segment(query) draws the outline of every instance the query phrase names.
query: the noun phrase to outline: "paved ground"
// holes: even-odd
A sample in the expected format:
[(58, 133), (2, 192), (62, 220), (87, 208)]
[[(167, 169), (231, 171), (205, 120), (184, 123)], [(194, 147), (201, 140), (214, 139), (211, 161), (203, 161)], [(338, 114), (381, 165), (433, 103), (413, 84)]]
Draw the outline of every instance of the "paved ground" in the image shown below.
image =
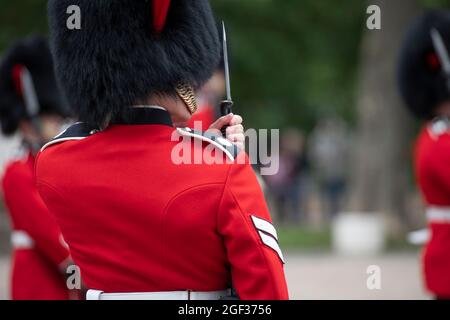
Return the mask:
[[(429, 299), (422, 289), (418, 259), (418, 254), (411, 253), (389, 254), (377, 257), (353, 258), (335, 256), (328, 254), (316, 254), (288, 253), (287, 258), (286, 273), (292, 299)], [(367, 267), (371, 265), (376, 265), (380, 267), (381, 275), (381, 290), (368, 290), (366, 284), (368, 276)], [(9, 270), (8, 258), (0, 258), (0, 299), (6, 299)]]
[(0, 258), (0, 300), (4, 300), (8, 298), (8, 284), (9, 278), (8, 280), (9, 274), (9, 261), (5, 258)]
[[(353, 258), (328, 255), (304, 255), (296, 253), (288, 256), (288, 262), (286, 266), (286, 273), (292, 299), (413, 299), (429, 299), (422, 288), (421, 276), (418, 255), (413, 253), (390, 254), (374, 257), (365, 257)], [(379, 266), (381, 276), (381, 290), (368, 290), (367, 285), (367, 280), (370, 275), (367, 272), (367, 268), (373, 265)]]

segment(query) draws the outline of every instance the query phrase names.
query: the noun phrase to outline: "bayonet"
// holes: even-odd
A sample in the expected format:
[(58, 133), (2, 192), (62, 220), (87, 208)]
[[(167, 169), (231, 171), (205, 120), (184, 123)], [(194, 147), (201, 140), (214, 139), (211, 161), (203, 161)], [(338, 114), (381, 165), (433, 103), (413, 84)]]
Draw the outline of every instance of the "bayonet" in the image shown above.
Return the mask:
[(20, 79), (21, 85), (23, 90), (23, 94), (24, 102), (27, 114), (29, 116), (31, 123), (37, 134), (41, 135), (41, 124), (39, 120), (39, 111), (40, 109), (39, 102), (32, 76), (28, 69), (24, 65), (21, 70)]
[(442, 38), (440, 34), (437, 30), (438, 29), (433, 28), (431, 31), (431, 36), (434, 48), (437, 54), (439, 60), (441, 64), (447, 80), (447, 87), (450, 92), (450, 58), (448, 52), (448, 51)]
[(221, 101), (221, 109), (222, 115), (226, 115), (232, 112), (233, 102), (231, 95), (231, 90), (229, 65), (228, 52), (227, 37), (225, 24), (222, 20), (223, 44), (223, 49), (224, 71), (225, 75), (226, 95), (226, 100)]
[(21, 74), (21, 83), (23, 90), (23, 92), (27, 113), (30, 118), (33, 118), (37, 116), (39, 112), (39, 104), (34, 84), (31, 75), (29, 71), (26, 67), (23, 67)]

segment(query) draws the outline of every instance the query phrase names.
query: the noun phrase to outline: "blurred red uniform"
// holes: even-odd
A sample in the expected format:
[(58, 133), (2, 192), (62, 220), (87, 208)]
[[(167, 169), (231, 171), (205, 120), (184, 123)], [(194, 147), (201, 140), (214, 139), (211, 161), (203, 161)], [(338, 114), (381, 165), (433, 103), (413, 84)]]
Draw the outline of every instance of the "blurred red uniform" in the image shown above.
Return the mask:
[[(287, 299), (288, 295), (283, 268), (283, 258), (263, 195), (251, 166), (234, 162), (235, 146), (220, 137), (208, 137), (186, 130), (174, 129), (168, 112), (158, 109), (135, 109), (137, 123), (115, 124), (96, 134), (82, 124), (76, 125), (47, 146), (39, 155), (36, 168), (38, 188), (50, 211), (56, 215), (75, 262), (80, 267), (83, 279), (88, 288), (111, 293), (130, 292), (207, 291), (223, 290), (233, 285), (241, 299)], [(205, 164), (175, 164), (172, 155), (175, 146), (183, 146), (193, 152), (203, 152), (212, 145), (216, 148), (214, 156), (224, 161), (229, 157), (230, 163), (211, 165)], [(193, 141), (172, 141), (171, 137), (175, 130), (182, 136), (193, 136)], [(67, 170), (67, 163), (76, 165)]]
[(433, 293), (441, 298), (450, 298), (450, 127), (447, 119), (439, 119), (428, 125), (423, 129), (420, 135), (416, 146), (415, 155), (416, 176), (421, 190), (427, 206), (427, 217), (431, 234), (431, 238), (426, 246), (424, 253), (424, 272), (427, 288)]
[[(187, 124), (188, 127), (191, 128), (198, 130), (206, 131), (213, 123), (216, 117), (215, 111), (213, 106), (211, 104), (203, 102), (204, 103), (199, 104), (199, 109), (192, 117)], [(201, 124), (201, 127), (198, 126)]]
[(60, 269), (69, 257), (69, 252), (62, 238), (60, 230), (54, 218), (50, 213), (39, 195), (35, 185), (34, 170), (35, 157), (30, 153), (26, 158), (10, 163), (5, 171), (2, 183), (5, 202), (11, 217), (13, 232), (12, 238), (13, 246), (11, 298), (15, 300), (63, 300), (69, 298), (68, 290), (65, 285), (64, 277)]

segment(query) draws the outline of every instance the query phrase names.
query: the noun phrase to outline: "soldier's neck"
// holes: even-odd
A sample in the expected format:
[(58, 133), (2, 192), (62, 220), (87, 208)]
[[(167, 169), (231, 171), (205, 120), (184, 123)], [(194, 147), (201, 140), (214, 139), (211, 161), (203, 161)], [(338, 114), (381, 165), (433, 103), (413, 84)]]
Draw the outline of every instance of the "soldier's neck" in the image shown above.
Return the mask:
[(188, 110), (184, 103), (178, 97), (168, 96), (156, 96), (156, 95), (146, 99), (143, 104), (148, 105), (155, 106), (159, 106), (167, 110), (171, 117), (173, 123), (175, 127), (184, 127), (191, 117), (191, 115)]
[(450, 101), (449, 101), (441, 104), (437, 107), (435, 112), (436, 116), (441, 117), (446, 117), (450, 118)]

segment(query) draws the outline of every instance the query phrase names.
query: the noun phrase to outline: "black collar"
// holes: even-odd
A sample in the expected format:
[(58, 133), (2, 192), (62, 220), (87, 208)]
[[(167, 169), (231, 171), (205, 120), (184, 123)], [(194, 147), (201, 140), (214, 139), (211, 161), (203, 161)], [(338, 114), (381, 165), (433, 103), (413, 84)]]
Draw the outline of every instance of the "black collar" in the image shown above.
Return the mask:
[(173, 124), (169, 113), (165, 110), (157, 108), (149, 107), (130, 107), (125, 114), (119, 116), (111, 122), (114, 125), (146, 125), (148, 124), (173, 126)]

